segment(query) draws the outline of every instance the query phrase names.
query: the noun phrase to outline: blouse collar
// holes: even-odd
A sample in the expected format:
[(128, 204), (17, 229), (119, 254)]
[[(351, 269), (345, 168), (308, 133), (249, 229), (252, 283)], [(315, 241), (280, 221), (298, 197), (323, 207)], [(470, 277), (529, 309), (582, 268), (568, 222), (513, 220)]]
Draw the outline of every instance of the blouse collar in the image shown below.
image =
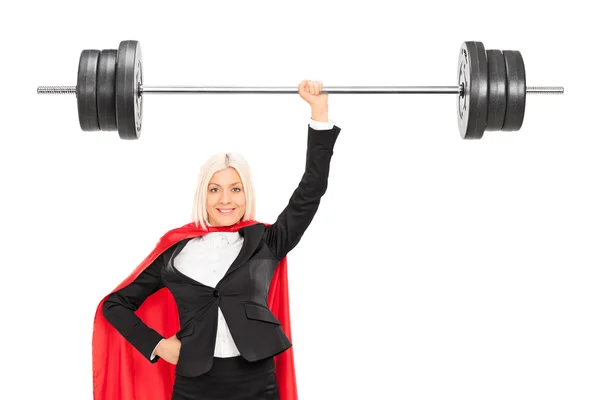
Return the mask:
[[(220, 232), (210, 232), (203, 235), (200, 239), (205, 241), (212, 240), (224, 240), (228, 242), (226, 243), (232, 244), (236, 242), (241, 239), (241, 235), (237, 232)], [(207, 222), (206, 223), (207, 226), (214, 226)]]

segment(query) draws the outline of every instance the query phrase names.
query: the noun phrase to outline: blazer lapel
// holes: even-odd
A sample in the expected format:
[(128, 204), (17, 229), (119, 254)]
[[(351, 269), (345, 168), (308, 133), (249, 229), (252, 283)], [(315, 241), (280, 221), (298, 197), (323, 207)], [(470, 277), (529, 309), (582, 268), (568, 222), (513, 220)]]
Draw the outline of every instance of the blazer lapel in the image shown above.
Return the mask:
[[(217, 284), (215, 288), (220, 287), (225, 278), (246, 263), (255, 252), (261, 241), (265, 226), (264, 224), (254, 224), (242, 228), (238, 231), (244, 239), (242, 247), (238, 255), (227, 270), (225, 274)], [(176, 247), (168, 262), (174, 270), (173, 261), (185, 246), (193, 237), (180, 240)], [(178, 271), (179, 273), (195, 283), (208, 286), (194, 280)]]
[(237, 257), (232, 263), (221, 280), (217, 285), (218, 286), (224, 281), (226, 277), (235, 271), (248, 261), (255, 252), (262, 239), (262, 233), (265, 227), (263, 224), (255, 224), (239, 229), (239, 233), (244, 239), (242, 247)]

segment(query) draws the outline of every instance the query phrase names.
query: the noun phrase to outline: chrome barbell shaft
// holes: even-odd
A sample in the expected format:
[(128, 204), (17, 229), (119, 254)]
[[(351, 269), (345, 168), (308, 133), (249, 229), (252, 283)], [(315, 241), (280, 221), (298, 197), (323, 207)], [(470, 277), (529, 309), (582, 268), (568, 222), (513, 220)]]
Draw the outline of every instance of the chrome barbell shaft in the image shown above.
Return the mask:
[[(185, 86), (142, 86), (139, 91), (144, 94), (187, 94), (207, 93), (214, 94), (222, 93), (249, 94), (298, 94), (298, 87), (248, 87), (226, 86), (203, 86), (199, 87)], [(321, 93), (344, 94), (450, 94), (461, 94), (463, 89), (459, 86), (329, 86), (321, 88)]]
[[(213, 94), (274, 94), (298, 94), (298, 87), (248, 87), (226, 86), (146, 86), (140, 85), (139, 94), (198, 94), (202, 93)], [(463, 95), (463, 91), (462, 86), (354, 86), (330, 86), (328, 87), (323, 87), (321, 93), (348, 94), (446, 94)], [(40, 86), (36, 89), (38, 94), (76, 94), (76, 86)], [(564, 94), (564, 88), (560, 86), (536, 86), (526, 88), (527, 94)]]

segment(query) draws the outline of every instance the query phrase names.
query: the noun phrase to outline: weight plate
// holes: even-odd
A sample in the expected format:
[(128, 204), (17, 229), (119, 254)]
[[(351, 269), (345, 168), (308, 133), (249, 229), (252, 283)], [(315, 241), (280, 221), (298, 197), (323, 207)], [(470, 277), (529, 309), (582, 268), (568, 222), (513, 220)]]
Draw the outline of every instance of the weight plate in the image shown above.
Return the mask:
[(102, 50), (99, 57), (97, 77), (97, 110), (100, 129), (104, 131), (113, 131), (117, 130), (115, 95), (115, 70), (116, 66), (117, 50)]
[(139, 139), (142, 121), (142, 97), (139, 92), (139, 86), (143, 83), (142, 74), (142, 56), (140, 42), (131, 40), (121, 42), (118, 49), (116, 71), (116, 104), (118, 132), (121, 139), (132, 140)]
[(523, 59), (519, 51), (505, 50), (504, 55), (507, 78), (507, 107), (504, 125), (501, 131), (516, 131), (520, 129), (522, 125), (525, 111), (526, 93), (526, 87), (525, 68)]
[(484, 46), (481, 42), (470, 41), (462, 44), (460, 51), (458, 67), (458, 80), (459, 86), (463, 86), (464, 92), (458, 96), (458, 122), (460, 134), (463, 139), (481, 139), (485, 130), (487, 118), (488, 75), (486, 53)]
[(500, 50), (487, 50), (488, 70), (488, 105), (486, 131), (500, 131), (503, 127), (506, 111), (506, 69), (504, 56)]
[(78, 77), (76, 90), (78, 113), (80, 126), (83, 131), (100, 131), (98, 119), (96, 101), (96, 83), (98, 62), (100, 50), (83, 50), (80, 56), (78, 71)]

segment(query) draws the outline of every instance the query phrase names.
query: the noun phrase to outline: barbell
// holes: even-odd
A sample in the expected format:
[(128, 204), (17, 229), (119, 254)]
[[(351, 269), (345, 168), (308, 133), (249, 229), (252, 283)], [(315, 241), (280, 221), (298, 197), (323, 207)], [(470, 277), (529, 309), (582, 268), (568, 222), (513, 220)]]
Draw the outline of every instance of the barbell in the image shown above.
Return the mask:
[[(481, 139), (485, 131), (516, 131), (521, 128), (524, 118), (527, 94), (564, 94), (564, 87), (526, 87), (525, 67), (521, 52), (513, 50), (486, 50), (481, 42), (467, 41), (462, 43), (459, 54), (457, 86), (323, 86), (321, 93), (334, 94), (450, 94), (457, 95), (457, 112), (459, 132), (463, 139)], [(83, 50), (80, 55), (76, 86), (38, 86), (37, 94), (76, 94), (80, 126), (83, 131), (118, 131), (120, 138), (126, 140), (139, 139), (142, 125), (143, 94), (298, 94), (298, 87), (170, 86), (145, 86), (143, 82), (142, 53), (139, 41), (127, 40), (120, 43), (118, 49), (92, 50)]]

